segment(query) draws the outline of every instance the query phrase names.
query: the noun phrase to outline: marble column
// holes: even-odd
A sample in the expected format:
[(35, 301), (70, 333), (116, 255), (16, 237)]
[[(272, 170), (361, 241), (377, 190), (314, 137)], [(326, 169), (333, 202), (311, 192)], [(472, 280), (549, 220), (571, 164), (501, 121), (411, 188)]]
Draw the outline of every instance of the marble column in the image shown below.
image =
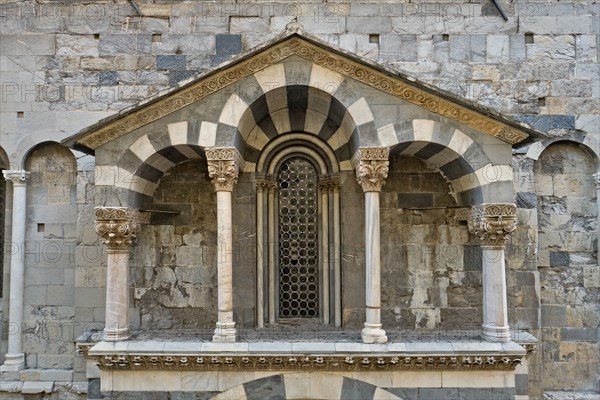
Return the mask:
[(334, 278), (334, 321), (336, 327), (341, 327), (342, 321), (341, 290), (341, 244), (340, 221), (340, 181), (337, 177), (332, 180), (333, 200), (333, 248), (330, 253), (332, 255), (332, 259)]
[(27, 183), (30, 173), (22, 170), (7, 170), (2, 172), (6, 180), (12, 182), (13, 193), (12, 216), (12, 243), (18, 250), (12, 252), (10, 262), (10, 277), (9, 310), (8, 319), (9, 323), (8, 346), (4, 364), (0, 367), (0, 371), (18, 371), (24, 368), (25, 360), (22, 346), (23, 302), (24, 280), (25, 242), (26, 200)]
[(129, 267), (130, 249), (141, 228), (141, 223), (149, 223), (149, 215), (132, 208), (122, 207), (95, 207), (95, 229), (107, 248), (107, 273), (106, 296), (106, 316), (104, 334), (104, 340), (114, 342), (128, 339), (131, 335), (129, 320), (129, 283)]
[(505, 247), (509, 236), (516, 228), (516, 205), (509, 203), (488, 203), (473, 207), (472, 215), (468, 222), (469, 231), (475, 235), (481, 242), (482, 254), (483, 294), (483, 314), (482, 335), (484, 339), (494, 342), (507, 342), (511, 340), (507, 311), (506, 275), (505, 260)]
[[(265, 259), (264, 255), (265, 249), (265, 242), (264, 238), (265, 232), (265, 222), (268, 224), (270, 217), (266, 219), (264, 213), (265, 201), (265, 197), (269, 197), (269, 194), (274, 191), (277, 184), (273, 179), (263, 178), (256, 178), (256, 216), (257, 238), (256, 260), (257, 270), (256, 295), (257, 321), (257, 327), (260, 328), (264, 327), (264, 312), (265, 306), (264, 302), (265, 294), (264, 280), (265, 268)], [(267, 262), (270, 260), (270, 255), (271, 239), (269, 236), (267, 240), (268, 251)], [(271, 272), (269, 272), (269, 288), (271, 285)], [(267, 265), (267, 271), (269, 271), (269, 265)], [(273, 320), (274, 318), (274, 309), (273, 311)], [(268, 307), (270, 302), (268, 301)], [(267, 227), (269, 233), (270, 231)]]
[(330, 271), (329, 248), (329, 193), (330, 183), (329, 179), (325, 178), (320, 180), (321, 204), (321, 257), (322, 271), (321, 275), (322, 295), (322, 299), (321, 303), (322, 309), (322, 322), (325, 324), (329, 324), (330, 320), (330, 293), (329, 289), (330, 285)]
[(274, 324), (276, 315), (275, 302), (276, 261), (277, 241), (275, 237), (275, 232), (276, 218), (275, 211), (276, 207), (275, 200), (275, 194), (277, 187), (277, 181), (266, 181), (268, 193), (267, 192), (268, 232), (268, 314), (268, 320), (269, 324)]
[(208, 166), (208, 172), (217, 193), (217, 219), (218, 247), (217, 276), (218, 286), (217, 290), (218, 318), (213, 337), (213, 342), (236, 342), (236, 336), (235, 323), (233, 319), (233, 288), (232, 281), (233, 257), (232, 192), (238, 177), (242, 159), (235, 148), (208, 148), (205, 150)]
[[(596, 188), (596, 192), (597, 218), (597, 234), (599, 238), (600, 236), (600, 171), (594, 174), (593, 175), (594, 183)], [(598, 265), (600, 268), (600, 257), (597, 257)], [(600, 246), (600, 242), (598, 246), (599, 248)], [(599, 253), (600, 255), (600, 250)]]
[(372, 147), (374, 148), (360, 148), (353, 157), (352, 163), (356, 171), (358, 183), (362, 186), (365, 196), (365, 241), (366, 263), (366, 321), (362, 330), (361, 336), (364, 343), (387, 343), (387, 337), (381, 323), (381, 290), (380, 225), (379, 194), (387, 176), (389, 168), (389, 152), (387, 148)]

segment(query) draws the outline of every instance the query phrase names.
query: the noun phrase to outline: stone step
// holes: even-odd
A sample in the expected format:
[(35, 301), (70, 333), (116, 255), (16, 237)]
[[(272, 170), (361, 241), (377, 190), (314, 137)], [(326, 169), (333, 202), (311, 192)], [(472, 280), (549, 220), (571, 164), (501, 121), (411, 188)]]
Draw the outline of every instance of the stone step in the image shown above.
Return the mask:
[(73, 370), (57, 369), (27, 369), (19, 372), (19, 380), (23, 381), (56, 382), (71, 382), (73, 377)]

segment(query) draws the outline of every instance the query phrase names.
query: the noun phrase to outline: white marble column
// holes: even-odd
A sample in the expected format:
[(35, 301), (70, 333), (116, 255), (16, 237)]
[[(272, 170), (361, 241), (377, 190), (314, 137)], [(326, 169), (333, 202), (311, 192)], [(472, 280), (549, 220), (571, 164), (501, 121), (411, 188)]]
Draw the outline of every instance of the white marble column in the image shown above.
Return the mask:
[(271, 181), (272, 185), (268, 185), (267, 203), (268, 221), (268, 304), (268, 320), (269, 324), (274, 324), (276, 315), (275, 304), (275, 283), (276, 267), (275, 269), (276, 261), (276, 251), (277, 241), (275, 237), (275, 223), (276, 219), (275, 212), (275, 193), (277, 186), (277, 182)]
[(264, 325), (264, 306), (263, 302), (264, 294), (264, 259), (263, 255), (264, 243), (264, 228), (263, 230), (264, 215), (263, 208), (264, 210), (263, 187), (262, 180), (257, 179), (256, 184), (256, 236), (257, 240), (256, 253), (256, 317), (257, 319), (256, 326), (261, 329)]
[(358, 183), (362, 186), (365, 196), (365, 238), (366, 260), (366, 321), (362, 330), (361, 336), (364, 343), (387, 343), (387, 337), (381, 323), (381, 291), (380, 224), (379, 194), (388, 174), (388, 163), (389, 152), (387, 148), (360, 148), (353, 157), (353, 164), (356, 170)]
[(208, 172), (217, 193), (217, 209), (218, 251), (217, 271), (218, 289), (217, 288), (218, 319), (213, 337), (213, 342), (236, 342), (236, 336), (235, 323), (233, 319), (233, 290), (232, 279), (233, 259), (232, 192), (237, 180), (241, 163), (241, 157), (235, 148), (206, 148), (206, 154), (208, 165)]
[(321, 254), (322, 274), (322, 299), (321, 303), (322, 307), (322, 318), (324, 324), (329, 324), (330, 320), (330, 293), (329, 288), (330, 274), (329, 245), (329, 190), (330, 184), (329, 180), (327, 178), (320, 180), (321, 204), (321, 244), (322, 250)]
[(149, 215), (132, 208), (120, 207), (95, 207), (95, 229), (107, 248), (107, 273), (106, 296), (106, 316), (104, 334), (104, 341), (121, 341), (130, 338), (129, 309), (129, 285), (128, 281), (130, 249), (143, 223), (149, 223)]
[(340, 224), (340, 184), (339, 179), (335, 179), (333, 186), (333, 227), (334, 247), (331, 253), (333, 257), (334, 285), (334, 309), (335, 327), (341, 327), (342, 323), (341, 289), (341, 247)]
[(12, 252), (10, 263), (10, 277), (9, 310), (8, 321), (9, 319), (8, 350), (6, 355), (4, 364), (0, 367), (0, 371), (18, 371), (24, 368), (25, 364), (25, 360), (22, 346), (23, 302), (24, 280), (26, 205), (26, 201), (27, 179), (31, 176), (29, 172), (21, 170), (8, 170), (3, 172), (5, 179), (12, 182), (13, 192), (12, 225), (12, 236), (11, 240), (18, 250)]
[[(597, 234), (600, 239), (600, 171), (593, 174), (594, 183), (596, 188), (596, 192), (597, 198), (596, 196), (597, 214)], [(597, 258), (598, 265), (600, 268), (600, 256), (598, 257)], [(600, 242), (598, 245), (599, 249), (600, 248)], [(600, 254), (600, 249), (597, 253)]]
[(507, 311), (506, 275), (505, 260), (505, 247), (510, 233), (516, 229), (516, 205), (508, 203), (500, 203), (496, 204), (483, 204), (473, 208), (471, 217), (468, 222), (470, 231), (480, 240), (482, 249), (483, 311), (482, 335), (484, 339), (494, 342), (507, 342), (511, 340)]

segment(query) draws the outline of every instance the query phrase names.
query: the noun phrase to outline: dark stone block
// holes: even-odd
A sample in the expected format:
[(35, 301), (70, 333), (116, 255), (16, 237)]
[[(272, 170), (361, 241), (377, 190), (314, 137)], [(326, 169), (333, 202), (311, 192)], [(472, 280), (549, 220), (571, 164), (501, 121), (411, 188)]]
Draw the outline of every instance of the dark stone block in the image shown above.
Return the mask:
[(492, 389), (488, 388), (458, 388), (459, 396), (459, 400), (477, 400), (492, 399), (493, 394)]
[(167, 70), (176, 69), (181, 70), (186, 68), (186, 56), (182, 55), (158, 55), (156, 60), (157, 64), (157, 69), (162, 70)]
[(519, 395), (528, 395), (529, 391), (529, 376), (526, 374), (515, 374), (515, 384), (516, 394)]
[(217, 56), (230, 56), (238, 54), (242, 51), (242, 39), (241, 34), (216, 34), (216, 52)]
[(494, 400), (514, 400), (515, 396), (515, 388), (493, 388), (492, 391), (492, 395), (491, 399)]
[(385, 390), (399, 397), (404, 400), (418, 400), (419, 393), (419, 389), (417, 388), (385, 388)]
[(535, 193), (531, 192), (518, 192), (516, 198), (516, 203), (518, 208), (531, 209), (536, 208), (537, 204), (537, 197)]
[(459, 388), (419, 388), (419, 400), (459, 400)]
[(533, 272), (525, 271), (516, 271), (515, 273), (518, 286), (535, 286), (535, 276)]
[(117, 72), (115, 71), (104, 71), (99, 73), (99, 84), (108, 86), (111, 85), (116, 85), (118, 81)]
[(465, 271), (482, 271), (482, 250), (480, 246), (472, 245), (465, 245), (463, 251), (463, 263)]
[(548, 131), (554, 129), (575, 129), (575, 115), (536, 115), (524, 114), (522, 115), (513, 115), (514, 119), (524, 122), (532, 126), (533, 128), (544, 131)]
[(398, 193), (398, 208), (409, 208), (432, 207), (433, 205), (433, 193)]
[(595, 327), (587, 328), (577, 328), (567, 327), (561, 329), (561, 341), (580, 342), (598, 342), (599, 334), (599, 328)]
[(248, 382), (244, 384), (244, 388), (247, 400), (284, 400), (286, 397), (284, 384), (282, 375), (277, 375), (263, 378)]
[(341, 399), (356, 400), (368, 400), (373, 399), (376, 387), (370, 384), (357, 380), (344, 377), (341, 394)]
[(100, 378), (94, 378), (88, 380), (88, 388), (87, 399), (102, 399), (103, 397), (101, 393), (100, 387)]
[(565, 306), (557, 305), (541, 305), (541, 318), (543, 327), (561, 327), (566, 325), (566, 313)]
[(175, 85), (181, 81), (188, 79), (197, 75), (198, 73), (197, 71), (193, 70), (171, 70), (169, 73), (169, 85)]
[(569, 266), (569, 253), (560, 251), (558, 252), (550, 252), (550, 266), (552, 267), (556, 267)]

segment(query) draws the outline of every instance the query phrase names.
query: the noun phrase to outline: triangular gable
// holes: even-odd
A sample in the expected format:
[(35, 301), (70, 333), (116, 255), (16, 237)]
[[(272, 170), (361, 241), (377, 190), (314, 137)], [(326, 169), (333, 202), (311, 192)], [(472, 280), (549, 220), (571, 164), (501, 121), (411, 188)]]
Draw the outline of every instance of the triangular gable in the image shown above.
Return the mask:
[(522, 123), (515, 121), (488, 108), (480, 106), (400, 73), (391, 70), (378, 64), (342, 50), (320, 40), (301, 33), (296, 32), (285, 34), (281, 37), (242, 54), (210, 72), (142, 102), (115, 115), (100, 121), (62, 142), (68, 145), (91, 153), (97, 148), (130, 132), (202, 99), (291, 56), (298, 56), (310, 62), (329, 69), (381, 91), (423, 108), (429, 111), (500, 139), (513, 145), (524, 141), (531, 135), (539, 137), (540, 133)]

